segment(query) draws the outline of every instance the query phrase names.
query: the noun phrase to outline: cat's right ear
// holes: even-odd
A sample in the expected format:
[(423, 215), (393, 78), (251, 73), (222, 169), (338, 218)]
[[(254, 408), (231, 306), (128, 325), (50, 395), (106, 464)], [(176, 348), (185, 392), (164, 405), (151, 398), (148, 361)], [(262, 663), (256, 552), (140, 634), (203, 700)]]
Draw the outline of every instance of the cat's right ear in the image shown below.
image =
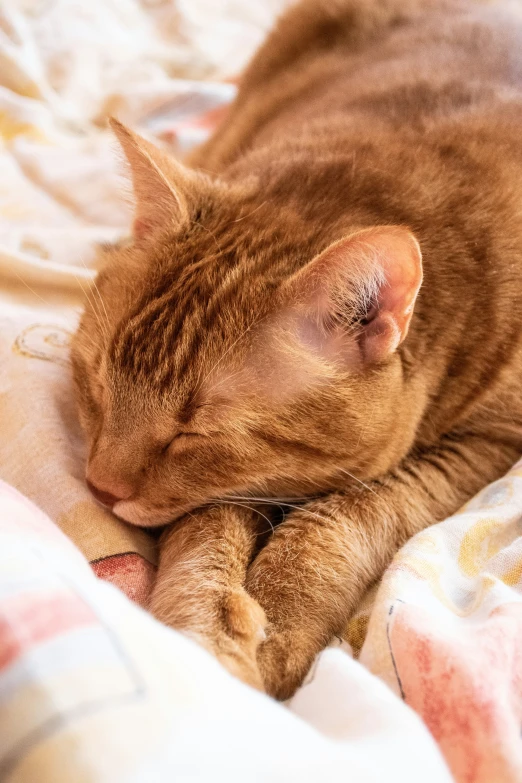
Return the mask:
[(171, 226), (176, 227), (189, 220), (189, 212), (190, 194), (195, 188), (194, 180), (197, 175), (175, 160), (161, 151), (153, 144), (133, 132), (114, 118), (110, 118), (109, 123), (121, 146), (130, 167), (135, 199), (134, 234), (137, 239), (146, 238), (158, 228)]
[(323, 358), (352, 366), (356, 359), (368, 364), (382, 362), (395, 352), (407, 335), (416, 300), (422, 281), (422, 259), (419, 244), (409, 229), (398, 226), (378, 226), (359, 231), (336, 242), (305, 266), (288, 281), (286, 292), (301, 340)]

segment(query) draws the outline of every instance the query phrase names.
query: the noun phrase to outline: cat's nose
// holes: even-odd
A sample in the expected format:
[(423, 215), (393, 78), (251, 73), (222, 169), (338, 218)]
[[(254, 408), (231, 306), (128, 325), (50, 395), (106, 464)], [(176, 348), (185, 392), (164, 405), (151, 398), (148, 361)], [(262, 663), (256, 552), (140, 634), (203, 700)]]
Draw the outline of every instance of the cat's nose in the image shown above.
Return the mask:
[(88, 487), (95, 498), (104, 505), (112, 509), (114, 505), (118, 502), (129, 498), (132, 493), (129, 489), (117, 488), (118, 495), (113, 491), (109, 491), (98, 486), (93, 483), (87, 478), (86, 481)]

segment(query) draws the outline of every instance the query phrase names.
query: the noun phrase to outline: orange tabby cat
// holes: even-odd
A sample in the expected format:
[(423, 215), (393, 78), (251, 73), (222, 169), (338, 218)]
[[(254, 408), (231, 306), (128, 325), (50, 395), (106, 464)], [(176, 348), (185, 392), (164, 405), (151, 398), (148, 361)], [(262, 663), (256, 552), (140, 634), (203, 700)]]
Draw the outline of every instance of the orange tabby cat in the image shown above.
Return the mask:
[[(317, 652), (342, 628), (367, 587), (378, 579), (398, 548), (417, 531), (455, 511), (464, 501), (510, 466), (522, 450), (522, 15), (519, 2), (466, 0), (304, 0), (285, 15), (251, 64), (226, 123), (191, 159), (195, 170), (184, 167), (118, 123), (112, 123), (130, 165), (137, 202), (133, 242), (103, 251), (98, 283), (109, 323), (100, 325), (94, 303), (87, 306), (72, 349), (81, 418), (91, 447), (86, 476), (94, 495), (131, 524), (153, 527), (177, 521), (163, 533), (159, 574), (150, 609), (160, 619), (197, 637), (240, 677), (282, 699), (300, 684)], [(268, 540), (262, 540), (280, 503), (285, 503), (285, 518)]]

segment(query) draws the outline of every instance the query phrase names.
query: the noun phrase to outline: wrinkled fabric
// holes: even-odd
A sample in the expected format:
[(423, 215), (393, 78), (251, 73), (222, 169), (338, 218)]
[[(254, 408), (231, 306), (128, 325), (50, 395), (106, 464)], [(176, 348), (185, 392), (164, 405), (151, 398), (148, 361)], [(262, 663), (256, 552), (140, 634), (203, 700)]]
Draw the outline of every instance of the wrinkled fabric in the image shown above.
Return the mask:
[(450, 783), (451, 778), (433, 739), (418, 717), (380, 682), (341, 650), (328, 650), (318, 663), (312, 682), (301, 690), (289, 710), (230, 676), (213, 657), (190, 640), (158, 623), (108, 583), (95, 578), (85, 558), (45, 515), (11, 488), (0, 481), (0, 780), (10, 783), (55, 783), (80, 780), (84, 783), (181, 783), (192, 781), (283, 783), (296, 779), (304, 783), (334, 783), (340, 778), (367, 783), (395, 780), (405, 783)]

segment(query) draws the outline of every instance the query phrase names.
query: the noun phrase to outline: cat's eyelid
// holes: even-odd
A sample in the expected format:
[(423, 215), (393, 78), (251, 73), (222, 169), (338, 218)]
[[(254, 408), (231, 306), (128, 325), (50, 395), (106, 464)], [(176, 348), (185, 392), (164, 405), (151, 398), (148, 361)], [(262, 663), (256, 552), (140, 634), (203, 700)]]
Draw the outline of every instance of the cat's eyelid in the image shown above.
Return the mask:
[(203, 433), (199, 432), (184, 431), (180, 431), (163, 447), (162, 451), (163, 453), (167, 452), (171, 445), (183, 437), (207, 437)]
[(211, 407), (212, 403), (210, 402), (206, 402), (202, 401), (204, 402), (198, 402), (194, 407), (194, 411), (196, 412), (201, 409), (205, 409), (206, 408)]

